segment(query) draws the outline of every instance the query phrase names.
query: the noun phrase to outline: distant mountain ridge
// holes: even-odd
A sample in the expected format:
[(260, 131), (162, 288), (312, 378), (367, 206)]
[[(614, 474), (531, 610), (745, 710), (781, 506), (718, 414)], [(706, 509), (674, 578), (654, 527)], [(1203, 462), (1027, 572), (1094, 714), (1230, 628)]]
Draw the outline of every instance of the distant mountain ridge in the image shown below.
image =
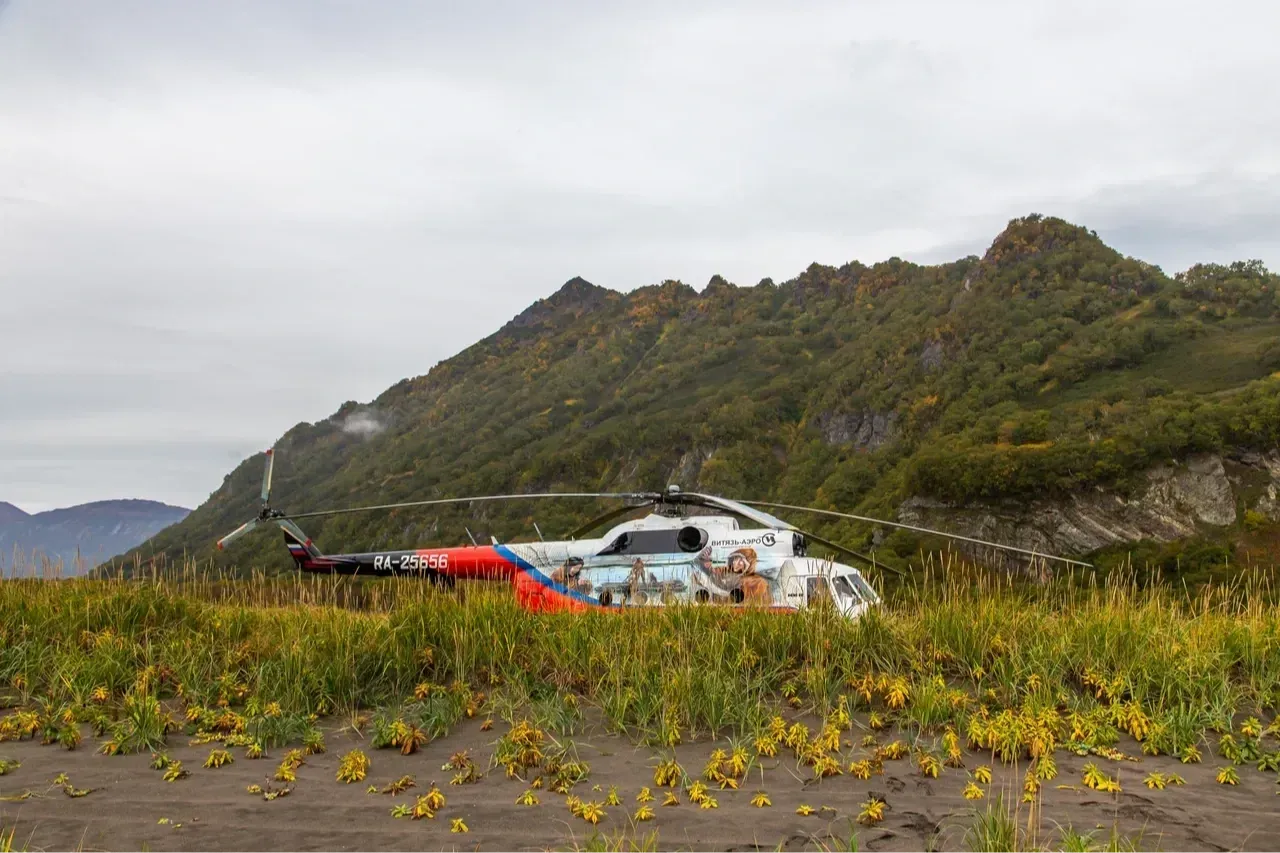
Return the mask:
[(0, 501), (0, 525), (24, 521), (30, 518), (29, 514), (14, 505), (7, 502)]
[(33, 565), (37, 572), (46, 559), (53, 564), (62, 563), (62, 576), (82, 574), (111, 557), (137, 547), (165, 528), (184, 519), (191, 510), (150, 500), (133, 499), (99, 501), (32, 514), (6, 502), (0, 502), (0, 575), (9, 576)]
[[(771, 500), (903, 520), (925, 517), (939, 528), (1036, 548), (1084, 554), (1102, 546), (1280, 523), (1280, 277), (1256, 261), (1197, 265), (1174, 275), (1112, 249), (1086, 227), (1034, 214), (1009, 221), (983, 254), (928, 266), (893, 258), (875, 263), (813, 264), (789, 281), (740, 287), (715, 276), (702, 291), (673, 279), (622, 293), (575, 278), (454, 356), (395, 384), (369, 403), (346, 402), (328, 419), (296, 425), (278, 439), (272, 505), (290, 512), (480, 494), (681, 488), (740, 498)], [(534, 521), (549, 537), (565, 534), (605, 507), (563, 501), (446, 507), (308, 518), (303, 527), (323, 551), (436, 546), (478, 537), (530, 537)], [(213, 542), (257, 513), (263, 454), (244, 460), (192, 515), (128, 555), (284, 568), (290, 564), (277, 529), (257, 531), (218, 555)], [(900, 566), (915, 558), (922, 543), (914, 534), (796, 516), (790, 520)]]

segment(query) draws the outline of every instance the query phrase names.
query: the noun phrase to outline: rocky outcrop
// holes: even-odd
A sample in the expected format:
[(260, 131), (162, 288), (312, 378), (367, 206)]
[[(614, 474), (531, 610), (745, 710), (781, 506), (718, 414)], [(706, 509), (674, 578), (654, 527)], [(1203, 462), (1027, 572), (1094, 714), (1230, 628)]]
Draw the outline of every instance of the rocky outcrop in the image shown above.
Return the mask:
[[(1226, 460), (1215, 454), (1195, 455), (1178, 464), (1161, 465), (1149, 470), (1141, 494), (1129, 497), (1101, 488), (1075, 494), (1066, 499), (1007, 502), (956, 506), (916, 496), (900, 505), (897, 518), (902, 522), (1053, 554), (1082, 554), (1117, 543), (1143, 540), (1168, 541), (1192, 535), (1204, 527), (1219, 527), (1236, 523), (1239, 508), (1253, 509), (1280, 520), (1280, 450), (1265, 454), (1244, 455)], [(976, 556), (990, 557), (976, 548), (968, 549)]]
[(605, 303), (613, 292), (593, 284), (580, 277), (573, 277), (549, 297), (537, 301), (517, 315), (503, 327), (502, 331), (547, 326), (568, 315), (579, 316), (583, 313), (597, 308)]
[(944, 358), (944, 347), (940, 340), (932, 340), (925, 345), (920, 356), (920, 361), (923, 368), (928, 371), (938, 370), (942, 365)]
[(898, 416), (896, 412), (880, 413), (868, 410), (857, 412), (822, 412), (815, 418), (815, 426), (830, 445), (851, 445), (860, 450), (874, 450), (895, 439), (898, 434)]
[[(1267, 454), (1244, 454), (1238, 460), (1241, 465), (1248, 466), (1246, 470), (1254, 472), (1253, 484), (1245, 483), (1246, 490), (1250, 484), (1257, 495), (1256, 503), (1251, 508), (1273, 520), (1280, 520), (1280, 449)], [(1246, 492), (1246, 502), (1250, 495)]]
[(667, 480), (668, 484), (683, 485), (687, 488), (696, 484), (698, 475), (703, 465), (712, 458), (717, 449), (715, 446), (706, 448), (695, 448), (683, 453), (669, 474)]
[(1148, 486), (1141, 502), (1169, 524), (1180, 524), (1184, 527), (1198, 523), (1221, 526), (1236, 522), (1236, 504), (1232, 484), (1229, 480), (1221, 457), (1213, 454), (1189, 457), (1183, 465), (1162, 465), (1147, 472)]

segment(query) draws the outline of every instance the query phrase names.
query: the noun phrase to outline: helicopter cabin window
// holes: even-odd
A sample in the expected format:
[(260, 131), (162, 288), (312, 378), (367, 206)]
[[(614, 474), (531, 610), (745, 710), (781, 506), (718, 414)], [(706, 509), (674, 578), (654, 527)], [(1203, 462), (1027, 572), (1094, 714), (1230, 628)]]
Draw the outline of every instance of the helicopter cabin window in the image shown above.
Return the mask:
[(687, 527), (655, 530), (641, 530), (624, 532), (598, 553), (598, 556), (621, 555), (639, 555), (681, 553), (696, 553), (706, 545), (708, 538), (706, 531), (692, 526)]
[(818, 576), (820, 577), (807, 577), (807, 586), (806, 590), (808, 602), (812, 604), (818, 600), (830, 598), (830, 589), (827, 583), (827, 578)]

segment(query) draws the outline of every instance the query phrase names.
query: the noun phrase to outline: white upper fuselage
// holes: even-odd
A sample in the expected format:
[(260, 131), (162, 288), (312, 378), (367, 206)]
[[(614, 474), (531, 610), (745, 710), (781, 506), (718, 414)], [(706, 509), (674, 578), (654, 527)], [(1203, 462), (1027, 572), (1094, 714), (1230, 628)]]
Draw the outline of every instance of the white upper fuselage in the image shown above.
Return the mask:
[(828, 596), (840, 611), (853, 618), (878, 601), (878, 597), (855, 568), (805, 556), (803, 535), (786, 528), (742, 528), (735, 517), (723, 515), (670, 516), (654, 513), (617, 524), (599, 538), (555, 542), (510, 544), (506, 546), (555, 581), (600, 600), (636, 604), (657, 604), (659, 599), (736, 603), (747, 601), (788, 608), (808, 606), (819, 596)]

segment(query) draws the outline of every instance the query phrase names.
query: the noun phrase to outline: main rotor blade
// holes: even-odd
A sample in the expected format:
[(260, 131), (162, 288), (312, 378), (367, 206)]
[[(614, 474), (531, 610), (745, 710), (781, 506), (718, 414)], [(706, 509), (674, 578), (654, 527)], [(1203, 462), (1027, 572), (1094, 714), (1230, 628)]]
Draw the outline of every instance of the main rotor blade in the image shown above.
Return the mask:
[(688, 492), (675, 492), (662, 495), (662, 500), (671, 503), (683, 503), (720, 509), (753, 521), (765, 527), (780, 529), (795, 529), (793, 525), (770, 514), (754, 509), (746, 505), (753, 502), (731, 500), (719, 496)]
[(988, 541), (928, 528), (840, 512), (786, 504), (758, 501), (740, 501), (745, 504), (807, 512), (911, 530), (940, 536), (1004, 550), (1016, 552), (1049, 560), (1053, 560), (1084, 567), (1093, 568), (1092, 564), (1081, 561)]
[(252, 519), (234, 530), (225, 536), (216, 543), (216, 547), (220, 550), (224, 549), (226, 545), (246, 534), (255, 528), (259, 523), (260, 519)]
[(261, 493), (261, 499), (264, 504), (268, 503), (269, 499), (273, 469), (274, 455), (274, 448), (265, 451), (266, 457), (264, 476)]
[(624, 506), (601, 515), (582, 525), (568, 534), (568, 539), (573, 540), (603, 524), (652, 504), (646, 503)]
[(571, 498), (615, 499), (635, 501), (654, 502), (660, 497), (656, 494), (642, 493), (535, 493), (527, 494), (492, 495), (436, 499), (327, 510), (288, 514), (282, 517), (293, 519), (371, 511), (396, 509), (423, 506), (480, 502), (532, 499)]
[(878, 569), (886, 569), (900, 575), (905, 574), (900, 570), (896, 568), (876, 561), (871, 557), (811, 533), (809, 531), (796, 528), (797, 532), (807, 538), (861, 561)]

